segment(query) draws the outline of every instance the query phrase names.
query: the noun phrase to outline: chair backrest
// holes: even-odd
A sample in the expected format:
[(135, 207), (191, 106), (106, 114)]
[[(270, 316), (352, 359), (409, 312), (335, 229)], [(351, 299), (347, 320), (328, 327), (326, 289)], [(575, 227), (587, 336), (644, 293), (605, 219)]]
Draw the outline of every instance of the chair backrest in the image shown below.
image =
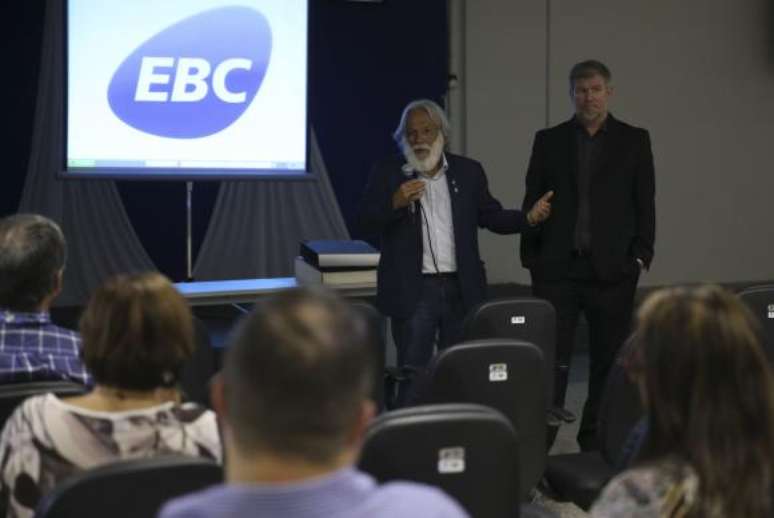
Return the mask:
[(29, 397), (48, 393), (52, 393), (63, 397), (82, 394), (86, 392), (87, 388), (80, 384), (69, 381), (37, 381), (35, 382), (22, 382), (10, 384), (0, 385), (0, 429), (19, 404)]
[(202, 320), (194, 315), (193, 320), (194, 328), (195, 348), (192, 355), (183, 366), (180, 376), (180, 385), (186, 401), (193, 401), (211, 409), (209, 395), (209, 382), (219, 369), (218, 355), (213, 347), (207, 327)]
[(471, 340), (494, 338), (507, 338), (529, 342), (541, 349), (546, 367), (546, 402), (549, 406), (553, 400), (554, 382), (554, 363), (556, 344), (556, 316), (554, 308), (547, 300), (531, 297), (517, 297), (491, 300), (482, 303), (472, 309), (467, 316), (464, 325), (464, 340)]
[(474, 517), (508, 518), (518, 517), (518, 440), (511, 424), (501, 413), (485, 406), (466, 404), (442, 404), (412, 407), (383, 414), (372, 423), (366, 435), (359, 464), (360, 469), (371, 474), (379, 481), (408, 480), (438, 486), (455, 499)]
[(453, 402), (482, 404), (502, 412), (513, 426), (519, 438), (520, 482), (524, 497), (535, 486), (542, 476), (546, 461), (546, 411), (544, 381), (546, 368), (541, 350), (533, 344), (523, 341), (503, 339), (489, 339), (464, 342), (440, 352), (431, 364), (426, 401), (434, 403)]
[(644, 410), (637, 385), (629, 376), (625, 368), (625, 361), (635, 343), (632, 335), (621, 348), (611, 369), (601, 398), (598, 419), (598, 431), (600, 443), (600, 452), (607, 462), (614, 466), (618, 465), (622, 448), (632, 430), (644, 415)]
[(763, 285), (747, 288), (738, 294), (741, 300), (746, 303), (759, 321), (762, 333), (761, 338), (763, 348), (770, 362), (774, 365), (774, 285)]
[(162, 457), (123, 461), (100, 466), (80, 473), (66, 480), (43, 498), (37, 508), (35, 516), (39, 518), (105, 518), (119, 518), (155, 517), (164, 503), (173, 498), (222, 482), (223, 478), (222, 468), (214, 462), (198, 458), (179, 456)]

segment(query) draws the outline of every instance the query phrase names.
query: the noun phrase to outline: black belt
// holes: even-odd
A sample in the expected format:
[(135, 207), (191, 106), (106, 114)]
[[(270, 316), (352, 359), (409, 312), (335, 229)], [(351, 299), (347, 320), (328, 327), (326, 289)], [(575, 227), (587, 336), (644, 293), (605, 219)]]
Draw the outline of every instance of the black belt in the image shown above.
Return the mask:
[(440, 272), (438, 273), (423, 273), (422, 276), (426, 278), (432, 278), (453, 279), (457, 279), (457, 272)]
[(591, 251), (587, 249), (573, 249), (571, 252), (571, 256), (575, 258), (584, 257), (588, 257), (591, 255)]

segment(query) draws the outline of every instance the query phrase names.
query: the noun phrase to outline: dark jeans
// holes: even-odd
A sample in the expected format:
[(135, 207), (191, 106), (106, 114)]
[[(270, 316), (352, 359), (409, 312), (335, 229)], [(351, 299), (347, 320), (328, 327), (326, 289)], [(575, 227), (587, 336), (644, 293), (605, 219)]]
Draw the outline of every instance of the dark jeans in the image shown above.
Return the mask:
[[(397, 364), (401, 367), (410, 367), (420, 374), (424, 371), (433, 355), (436, 344), (439, 351), (461, 341), (465, 312), (458, 280), (455, 275), (423, 275), (421, 296), (412, 315), (407, 318), (391, 318), (391, 328), (397, 351)], [(412, 380), (408, 380), (400, 384), (397, 405), (401, 406), (412, 399)]]
[(589, 257), (575, 257), (567, 277), (554, 281), (535, 281), (533, 288), (534, 296), (548, 300), (555, 307), (557, 318), (557, 342), (556, 346), (554, 406), (564, 407), (571, 358), (573, 352), (578, 319), (581, 311), (585, 314), (589, 329), (589, 344), (590, 366), (588, 397), (584, 406), (578, 437), (578, 443), (583, 451), (598, 449), (597, 433), (597, 419), (600, 401), (607, 377), (618, 350), (630, 333), (634, 296), (639, 275), (635, 273), (617, 282), (608, 282), (600, 280), (595, 276)]

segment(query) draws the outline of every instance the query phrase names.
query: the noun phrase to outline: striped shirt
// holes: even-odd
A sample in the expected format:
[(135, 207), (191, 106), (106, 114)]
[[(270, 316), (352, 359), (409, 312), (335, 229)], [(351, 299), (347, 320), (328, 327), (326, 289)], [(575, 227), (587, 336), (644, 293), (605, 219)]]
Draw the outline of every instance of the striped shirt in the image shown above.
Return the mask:
[(238, 484), (222, 485), (171, 501), (161, 511), (159, 518), (239, 518), (243, 517), (264, 518), (395, 518), (465, 518), (469, 515), (453, 500), (439, 489), (429, 486), (408, 482), (394, 482), (378, 485), (371, 476), (351, 468), (346, 468), (320, 478), (285, 484)]
[(29, 381), (67, 380), (91, 386), (92, 381), (80, 359), (81, 338), (77, 332), (54, 325), (48, 312), (24, 313), (0, 310), (0, 383), (9, 383)]

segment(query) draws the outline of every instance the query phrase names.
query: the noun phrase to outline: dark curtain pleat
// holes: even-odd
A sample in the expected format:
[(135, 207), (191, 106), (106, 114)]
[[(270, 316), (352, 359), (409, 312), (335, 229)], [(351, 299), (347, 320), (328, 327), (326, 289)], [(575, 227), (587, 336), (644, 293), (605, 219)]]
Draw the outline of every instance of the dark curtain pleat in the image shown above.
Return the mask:
[(128, 219), (114, 182), (103, 180), (59, 180), (56, 175), (63, 165), (61, 155), (65, 145), (63, 132), (64, 120), (64, 53), (62, 47), (63, 37), (61, 20), (64, 1), (47, 2), (34, 129), (30, 159), (19, 211), (42, 214), (58, 222), (68, 240), (68, 259), (64, 280), (64, 290), (56, 301), (56, 305), (82, 305), (96, 286), (108, 276), (123, 272), (156, 269), (139, 241)]
[(260, 278), (293, 276), (293, 258), (298, 255), (300, 241), (308, 239), (348, 239), (349, 235), (327, 173), (314, 133), (311, 131), (310, 169), (318, 178), (312, 181), (289, 181), (277, 180), (250, 182), (225, 182), (221, 187), (212, 217), (194, 268), (194, 277), (198, 280), (210, 280), (240, 278)]

